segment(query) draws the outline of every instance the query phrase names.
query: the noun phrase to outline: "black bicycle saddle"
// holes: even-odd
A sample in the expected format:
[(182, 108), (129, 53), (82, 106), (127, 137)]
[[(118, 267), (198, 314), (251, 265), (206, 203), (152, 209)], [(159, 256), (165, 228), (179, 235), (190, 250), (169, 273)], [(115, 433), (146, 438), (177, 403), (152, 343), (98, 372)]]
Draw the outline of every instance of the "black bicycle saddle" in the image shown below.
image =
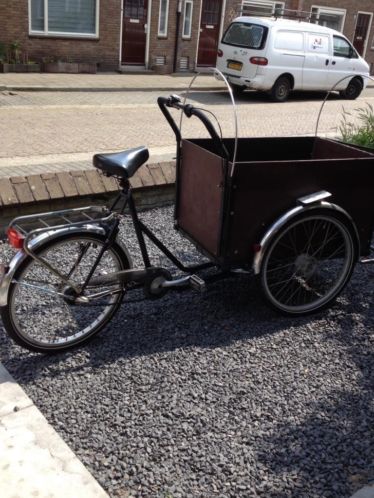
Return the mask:
[(149, 159), (149, 150), (144, 146), (134, 148), (118, 153), (98, 154), (93, 155), (93, 165), (104, 172), (107, 176), (115, 176), (127, 179), (131, 178), (135, 173), (139, 167), (143, 165)]

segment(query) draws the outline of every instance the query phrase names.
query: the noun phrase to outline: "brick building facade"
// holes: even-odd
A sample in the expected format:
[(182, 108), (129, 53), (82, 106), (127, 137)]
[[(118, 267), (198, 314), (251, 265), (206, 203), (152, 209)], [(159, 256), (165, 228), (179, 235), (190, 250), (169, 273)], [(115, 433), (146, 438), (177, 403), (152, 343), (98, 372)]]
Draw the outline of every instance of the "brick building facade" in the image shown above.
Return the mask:
[(169, 0), (62, 0), (58, 2), (46, 0), (0, 0), (0, 44), (9, 47), (15, 41), (19, 42), (21, 57), (35, 61), (48, 60), (96, 63), (99, 70), (136, 69), (143, 67), (161, 72), (192, 71), (196, 68), (214, 66), (217, 43), (228, 23), (239, 14), (266, 15), (282, 12), (292, 16), (309, 17), (311, 21), (326, 25), (342, 31), (369, 63), (374, 68), (374, 45), (373, 0)]

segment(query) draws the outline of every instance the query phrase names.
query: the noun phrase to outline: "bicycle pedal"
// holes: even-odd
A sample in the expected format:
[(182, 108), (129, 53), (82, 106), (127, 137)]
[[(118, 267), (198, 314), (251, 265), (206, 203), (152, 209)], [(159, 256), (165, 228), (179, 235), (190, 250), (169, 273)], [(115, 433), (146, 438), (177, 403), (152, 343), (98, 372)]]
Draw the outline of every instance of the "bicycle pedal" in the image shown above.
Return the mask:
[(190, 276), (190, 278), (189, 283), (192, 288), (200, 292), (205, 292), (206, 290), (206, 282), (196, 274), (194, 274)]

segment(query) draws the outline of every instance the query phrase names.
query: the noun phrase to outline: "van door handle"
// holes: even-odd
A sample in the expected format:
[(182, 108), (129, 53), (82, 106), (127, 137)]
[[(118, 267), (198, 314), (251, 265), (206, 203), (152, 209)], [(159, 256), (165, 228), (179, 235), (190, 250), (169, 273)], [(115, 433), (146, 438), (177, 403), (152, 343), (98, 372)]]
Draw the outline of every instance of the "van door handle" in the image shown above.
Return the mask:
[(326, 67), (329, 63), (329, 59), (326, 59), (325, 62)]
[(332, 65), (335, 65), (336, 63), (336, 61), (332, 61)]

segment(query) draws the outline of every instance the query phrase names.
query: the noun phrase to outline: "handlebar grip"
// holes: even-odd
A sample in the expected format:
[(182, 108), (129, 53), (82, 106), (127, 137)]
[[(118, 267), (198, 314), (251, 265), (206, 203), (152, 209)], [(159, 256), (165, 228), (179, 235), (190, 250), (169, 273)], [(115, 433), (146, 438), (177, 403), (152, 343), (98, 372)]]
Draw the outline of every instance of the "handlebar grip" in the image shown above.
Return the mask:
[(229, 155), (227, 149), (222, 141), (215, 128), (204, 112), (200, 110), (193, 107), (193, 106), (189, 104), (184, 107), (184, 111), (187, 117), (191, 117), (193, 115), (199, 118), (204, 125), (216, 146), (220, 149), (228, 161), (229, 159)]
[(157, 100), (160, 109), (163, 114), (174, 132), (178, 143), (181, 141), (181, 134), (179, 129), (171, 115), (167, 107), (171, 107), (171, 104), (170, 97), (163, 97), (159, 96)]

